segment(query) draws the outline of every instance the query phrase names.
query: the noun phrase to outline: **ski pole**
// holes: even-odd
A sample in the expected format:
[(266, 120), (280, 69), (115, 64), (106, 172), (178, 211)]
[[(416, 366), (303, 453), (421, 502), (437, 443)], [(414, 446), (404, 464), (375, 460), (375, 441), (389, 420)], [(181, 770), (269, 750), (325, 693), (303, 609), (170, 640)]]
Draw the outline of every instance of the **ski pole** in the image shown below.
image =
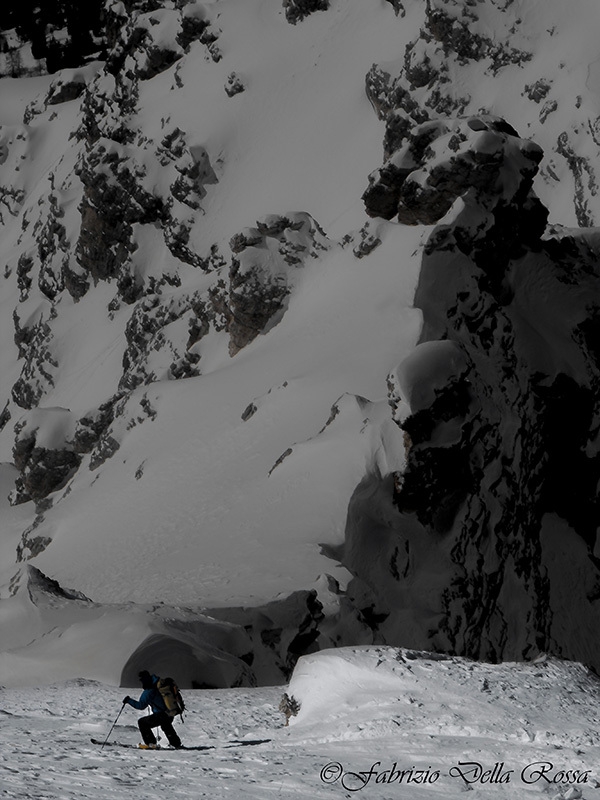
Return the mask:
[(102, 745), (101, 750), (105, 746), (122, 712), (124, 708), (126, 703), (124, 701), (123, 704), (106, 738), (106, 739)]

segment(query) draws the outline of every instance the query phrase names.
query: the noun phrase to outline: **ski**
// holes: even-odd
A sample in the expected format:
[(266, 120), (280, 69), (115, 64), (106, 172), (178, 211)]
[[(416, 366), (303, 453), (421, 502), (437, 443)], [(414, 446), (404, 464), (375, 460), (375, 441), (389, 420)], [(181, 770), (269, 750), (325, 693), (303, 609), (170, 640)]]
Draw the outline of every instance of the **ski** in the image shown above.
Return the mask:
[[(252, 746), (267, 743), (271, 741), (270, 739), (258, 739), (254, 740), (228, 740), (220, 746), (224, 749), (236, 748), (243, 746)], [(91, 737), (91, 743), (97, 745), (109, 747), (120, 747), (130, 749), (140, 749), (139, 745), (126, 743), (115, 741), (109, 741), (105, 742)], [(172, 750), (180, 749), (186, 751), (202, 751), (216, 749), (217, 745), (209, 745), (187, 746), (183, 745), (181, 748), (159, 747), (155, 749)]]
[(124, 743), (113, 741), (106, 741), (106, 742), (98, 740), (94, 738), (91, 738), (91, 743), (97, 745), (109, 747), (110, 746), (116, 746), (125, 748), (138, 749), (138, 745)]
[[(104, 742), (94, 738), (91, 738), (91, 744), (109, 747), (119, 747), (123, 748), (141, 750), (146, 748), (142, 748), (137, 744), (133, 744), (115, 741), (110, 741)], [(147, 748), (153, 750), (194, 750), (198, 751), (214, 749), (214, 746), (183, 746), (179, 748), (166, 747), (159, 746), (155, 748)]]

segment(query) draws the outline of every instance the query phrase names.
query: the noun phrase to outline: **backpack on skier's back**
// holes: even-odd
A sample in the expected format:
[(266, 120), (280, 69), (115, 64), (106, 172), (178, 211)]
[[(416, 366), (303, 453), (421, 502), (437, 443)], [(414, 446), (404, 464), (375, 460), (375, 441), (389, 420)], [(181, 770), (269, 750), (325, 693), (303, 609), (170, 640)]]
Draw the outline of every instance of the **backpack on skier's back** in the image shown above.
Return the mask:
[(182, 716), (185, 709), (185, 705), (181, 693), (174, 680), (169, 677), (159, 679), (156, 685), (159, 692), (166, 707), (168, 716), (175, 718), (178, 714)]

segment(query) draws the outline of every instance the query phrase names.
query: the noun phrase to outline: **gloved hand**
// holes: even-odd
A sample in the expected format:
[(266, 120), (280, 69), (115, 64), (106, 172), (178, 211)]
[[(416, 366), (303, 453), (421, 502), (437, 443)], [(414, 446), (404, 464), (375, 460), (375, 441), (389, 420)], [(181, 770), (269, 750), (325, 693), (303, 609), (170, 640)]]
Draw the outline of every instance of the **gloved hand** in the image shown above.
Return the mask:
[(128, 703), (131, 697), (127, 696), (123, 699), (123, 705)]

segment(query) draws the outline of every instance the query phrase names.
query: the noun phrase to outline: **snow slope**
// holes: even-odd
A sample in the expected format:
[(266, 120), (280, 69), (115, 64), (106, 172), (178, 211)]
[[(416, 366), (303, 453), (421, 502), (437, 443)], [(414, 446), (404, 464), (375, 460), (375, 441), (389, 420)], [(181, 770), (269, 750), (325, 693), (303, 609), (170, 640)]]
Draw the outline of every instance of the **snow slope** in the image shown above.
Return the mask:
[[(121, 421), (110, 429), (121, 445), (115, 456), (96, 467), (86, 455), (80, 469), (42, 512), (31, 503), (19, 507), (22, 532), (21, 554), (47, 575), (101, 603), (156, 603), (202, 607), (257, 605), (297, 589), (313, 587), (320, 574), (335, 569), (320, 547), (341, 545), (349, 497), (366, 470), (390, 471), (403, 464), (402, 436), (387, 414), (386, 378), (391, 366), (408, 353), (420, 334), (420, 313), (412, 308), (422, 231), (369, 222), (368, 234), (382, 241), (366, 262), (352, 253), (361, 240), (357, 230), (368, 222), (360, 197), (368, 174), (381, 158), (381, 127), (364, 93), (364, 77), (373, 60), (396, 53), (399, 39), (392, 8), (383, 3), (376, 14), (360, 2), (335, 6), (292, 27), (276, 3), (226, 1), (208, 7), (223, 58), (216, 63), (198, 42), (174, 67), (138, 85), (139, 100), (129, 126), (144, 133), (139, 141), (158, 140), (175, 127), (187, 132), (190, 149), (205, 147), (218, 178), (191, 219), (191, 243), (200, 254), (214, 247), (227, 257), (230, 237), (270, 213), (307, 212), (326, 228), (330, 249), (298, 270), (282, 319), (231, 359), (225, 333), (211, 332), (199, 345), (202, 375), (182, 381), (158, 380), (130, 392)], [(10, 405), (11, 419), (0, 435), (3, 459), (13, 461), (14, 425), (37, 436), (37, 446), (50, 446), (61, 438), (51, 423), (61, 411), (63, 442), (70, 442), (77, 419), (92, 412), (118, 389), (131, 307), (107, 308), (115, 296), (113, 285), (101, 282), (75, 303), (64, 291), (53, 304), (34, 290), (19, 302), (18, 286), (5, 280), (3, 290), (2, 341), (13, 340), (11, 307), (17, 306), (21, 326), (51, 319), (50, 364), (40, 368), (41, 415)], [(26, 242), (35, 259), (34, 242), (25, 238), (20, 223), (30, 215), (42, 225), (47, 181), (57, 188), (71, 267), (80, 221), (76, 210), (82, 186), (73, 168), (85, 155), (83, 146), (68, 138), (81, 119), (80, 100), (44, 107), (43, 98), (51, 79), (0, 80), (1, 105), (12, 154), (19, 134), (25, 138), (23, 163), (15, 167), (23, 177), (25, 200), (17, 218), (6, 217), (5, 253), (13, 271)], [(15, 563), (15, 539), (7, 535), (0, 540), (3, 647), (11, 651), (23, 644), (22, 630), (39, 633), (44, 611), (29, 605), (23, 563)], [(209, 288), (216, 279), (175, 260), (150, 225), (136, 231), (135, 268), (145, 275), (177, 272), (181, 285), (161, 289), (161, 303)], [(167, 178), (141, 144), (129, 150), (147, 172), (143, 185), (159, 190)], [(2, 351), (2, 373), (13, 383), (21, 366), (12, 344)], [(115, 81), (91, 64), (84, 75), (96, 92), (108, 91)], [(229, 98), (223, 89), (228, 75), (235, 70), (247, 91)], [(114, 680), (140, 639), (132, 635), (128, 649), (103, 677)], [(164, 374), (169, 350), (152, 355), (155, 374)], [(172, 324), (168, 336), (188, 338), (184, 321)], [(75, 626), (65, 657), (83, 647)], [(18, 109), (35, 108), (28, 125), (19, 128)], [(400, 32), (404, 38), (417, 31), (417, 11), (414, 22)], [(257, 411), (245, 422), (241, 416), (252, 404)], [(71, 616), (66, 613), (60, 630), (69, 628)], [(169, 30), (158, 26), (157, 42)], [(21, 599), (11, 598), (20, 586)]]
[[(133, 14), (126, 24), (142, 26), (157, 47), (173, 46), (182, 18), (209, 19), (216, 47), (194, 40), (173, 65), (148, 77), (148, 50), (133, 48), (116, 74), (98, 62), (54, 76), (0, 80), (1, 250), (4, 268), (0, 313), (3, 426), (0, 441), (5, 489), (15, 499), (15, 464), (26, 434), (35, 434), (37, 447), (64, 445), (68, 454), (84, 420), (96, 422), (109, 404), (114, 412), (93, 452), (86, 450), (56, 490), (13, 507), (3, 503), (0, 542), (1, 683), (41, 682), (48, 659), (53, 673), (118, 682), (124, 665), (156, 627), (155, 607), (163, 602), (172, 614), (229, 612), (231, 606), (257, 607), (301, 589), (316, 588), (323, 603), (330, 601), (328, 572), (345, 586), (349, 574), (331, 559), (344, 545), (349, 504), (361, 480), (388, 479), (404, 466), (404, 439), (389, 410), (387, 378), (418, 343), (423, 319), (413, 304), (428, 226), (369, 219), (361, 199), (371, 173), (380, 166), (386, 123), (364, 81), (373, 64), (381, 64), (392, 83), (404, 69), (411, 74), (410, 98), (424, 115), (498, 113), (546, 150), (535, 186), (556, 224), (592, 224), (598, 215), (596, 165), (598, 156), (597, 3), (579, 0), (567, 12), (562, 2), (397, 3), (332, 0), (328, 8), (290, 26), (280, 0), (219, 0), (182, 4), (165, 1), (160, 8)], [(205, 335), (189, 345), (197, 307), (230, 280), (237, 255), (231, 239), (273, 215), (310, 214), (328, 244), (296, 266), (270, 259), (278, 244), (256, 246), (278, 283), (289, 281), (286, 301), (254, 340), (233, 355), (229, 335), (214, 312)], [(118, 247), (98, 221), (102, 179), (121, 181), (137, 179), (115, 195), (133, 217), (119, 273), (101, 273)], [(438, 10), (448, 14), (475, 36), (466, 56), (426, 29), (426, 14)], [(44, 600), (28, 583), (28, 564), (89, 599)], [(63, 82), (84, 80), (88, 90), (77, 99), (51, 104)], [(98, 265), (90, 255), (97, 226), (108, 244)], [(346, 635), (362, 643), (372, 632), (351, 618)], [(113, 648), (99, 670), (92, 643)], [(245, 89), (231, 97), (224, 89), (234, 73)], [(448, 577), (443, 559), (432, 571), (441, 587)], [(171, 365), (190, 367), (190, 377), (175, 380)], [(416, 85), (425, 66), (432, 79)]]
[[(420, 317), (411, 307), (417, 263), (406, 256), (399, 269), (389, 270), (389, 262), (397, 257), (397, 233), (392, 228), (367, 273), (360, 262), (339, 252), (308, 268), (276, 332), (208, 374), (182, 382), (162, 382), (139, 390), (155, 411), (158, 419), (128, 432), (115, 459), (93, 473), (85, 472), (72, 481), (70, 494), (56, 503), (57, 520), (52, 529), (53, 546), (36, 558), (35, 565), (65, 585), (76, 586), (99, 602), (123, 600), (226, 604), (267, 599), (290, 587), (313, 581), (326, 565), (307, 550), (320, 542), (341, 543), (345, 510), (351, 491), (375, 458), (377, 443), (376, 423), (361, 435), (364, 419), (349, 405), (328, 432), (318, 437), (334, 404), (346, 391), (385, 403), (385, 381), (389, 366), (418, 336)], [(259, 411), (245, 423), (240, 416), (253, 401)], [(387, 337), (386, 332), (399, 319), (404, 336)], [(270, 475), (278, 458), (291, 446), (295, 452)], [(400, 239), (415, 249), (420, 233)], [(325, 440), (333, 437), (342, 446), (328, 449)], [(261, 564), (262, 580), (256, 586), (255, 565)], [(92, 574), (85, 568), (90, 562), (97, 565)], [(123, 535), (127, 535), (127, 549), (122, 549)]]
[[(212, 745), (207, 751), (143, 751), (91, 745), (90, 738), (105, 739), (119, 711), (124, 689), (78, 680), (30, 689), (0, 690), (2, 762), (0, 770), (4, 796), (13, 800), (36, 797), (65, 800), (103, 797), (152, 800), (168, 793), (175, 798), (287, 797), (298, 800), (360, 796), (381, 800), (397, 797), (458, 800), (469, 790), (474, 798), (595, 800), (600, 796), (598, 681), (577, 664), (549, 659), (530, 664), (483, 665), (457, 658), (437, 658), (415, 651), (378, 647), (340, 649), (302, 658), (286, 691), (302, 704), (287, 728), (279, 710), (282, 688), (185, 692), (188, 709), (184, 725), (176, 725), (185, 745)], [(138, 712), (125, 708), (109, 739), (134, 745), (140, 740), (136, 724)], [(226, 746), (230, 739), (267, 742), (245, 746)]]
[[(161, 382), (137, 391), (129, 402), (132, 415), (146, 397), (158, 419), (126, 433), (117, 457), (96, 471), (81, 470), (35, 532), (54, 541), (36, 565), (65, 585), (75, 586), (96, 600), (237, 603), (270, 598), (281, 591), (312, 582), (326, 565), (318, 553), (318, 542), (340, 543), (348, 497), (373, 457), (369, 437), (359, 435), (363, 420), (339, 419), (336, 440), (349, 440), (324, 460), (316, 436), (328, 419), (332, 405), (347, 392), (378, 402), (386, 397), (385, 379), (391, 364), (412, 346), (419, 333), (419, 314), (410, 308), (419, 264), (413, 256), (421, 233), (383, 226), (384, 247), (365, 265), (340, 245), (302, 273), (281, 324), (231, 361), (218, 335), (202, 346), (202, 376), (185, 382)], [(177, 65), (183, 89), (174, 91), (172, 69), (141, 85), (136, 124), (149, 137), (157, 136), (166, 118), (192, 135), (222, 165), (217, 186), (212, 187), (191, 234), (200, 252), (216, 242), (225, 252), (234, 233), (272, 211), (308, 210), (334, 236), (350, 233), (366, 221), (360, 197), (367, 173), (379, 161), (381, 128), (362, 90), (366, 71), (376, 57), (397, 48), (397, 34), (381, 23), (395, 18), (390, 7), (375, 15), (359, 2), (308, 18), (302, 27), (289, 26), (273, 3), (219, 2), (221, 63), (208, 62), (200, 45)], [(124, 347), (125, 308), (108, 323), (104, 303), (111, 299), (101, 284), (74, 306), (63, 296), (53, 346), (59, 369), (43, 400), (43, 407), (67, 407), (76, 418), (115, 389)], [(31, 135), (64, 137), (72, 124), (69, 113), (49, 122), (47, 113), (33, 119)], [(247, 78), (248, 91), (229, 99), (222, 87), (234, 67)], [(186, 290), (207, 281), (183, 266), (181, 274)], [(269, 472), (284, 451), (308, 443), (269, 477)], [(248, 423), (241, 422), (241, 413), (253, 401), (260, 409)], [(19, 82), (1, 82), (0, 89), (12, 97)], [(69, 175), (69, 155), (61, 155), (61, 175)], [(45, 150), (45, 170), (60, 155)], [(261, 583), (255, 581), (257, 562), (261, 564)], [(16, 300), (4, 295), (7, 308)], [(396, 325), (398, 335), (386, 335)]]

